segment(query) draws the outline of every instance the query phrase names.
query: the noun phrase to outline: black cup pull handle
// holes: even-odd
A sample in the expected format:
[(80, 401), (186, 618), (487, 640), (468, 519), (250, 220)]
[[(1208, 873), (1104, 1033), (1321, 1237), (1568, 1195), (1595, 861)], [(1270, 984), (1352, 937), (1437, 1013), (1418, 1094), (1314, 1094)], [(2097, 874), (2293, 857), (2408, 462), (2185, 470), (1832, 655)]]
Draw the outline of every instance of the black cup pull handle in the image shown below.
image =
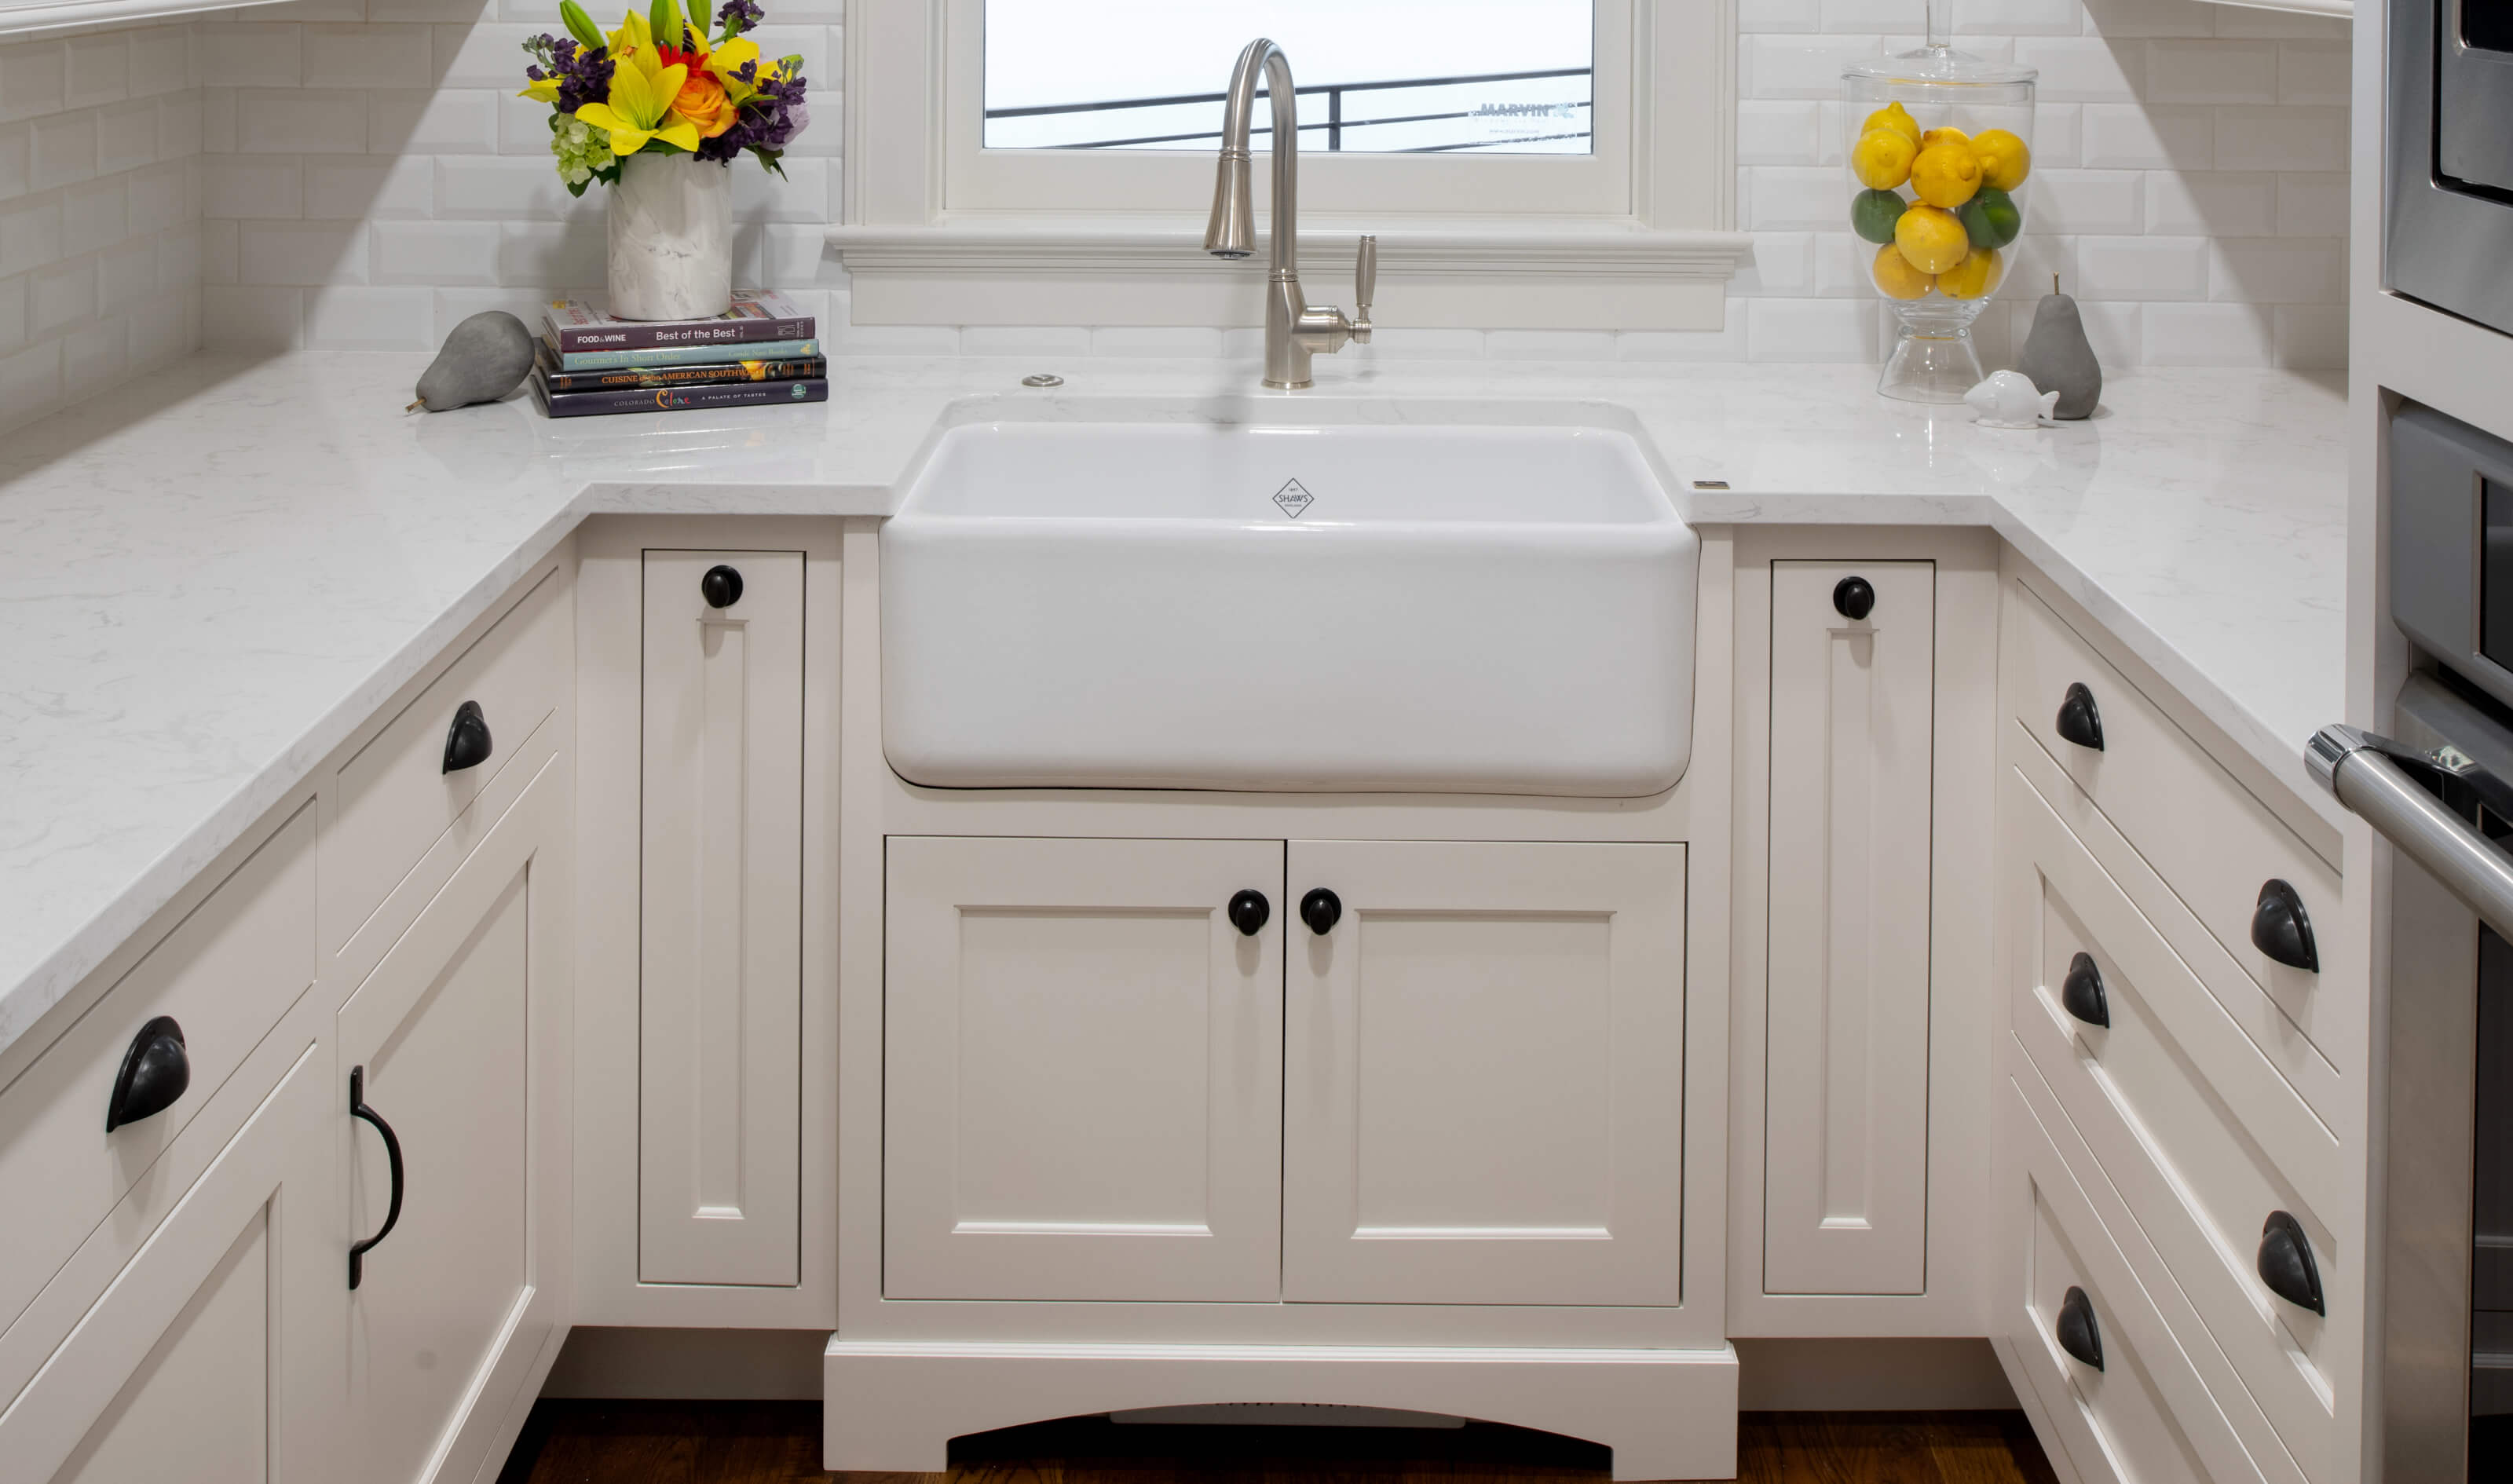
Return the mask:
[(2305, 908), (2295, 889), (2284, 879), (2272, 878), (2262, 884), (2249, 933), (2254, 947), (2277, 963), (2318, 974), (2316, 940)]
[(2061, 739), (2075, 745), (2098, 752), (2104, 750), (2104, 737), (2097, 705), (2091, 690), (2081, 682), (2072, 682), (2067, 688), (2055, 719), (2055, 729)]
[(1253, 937), (1262, 930), (1270, 918), (1270, 903), (1262, 893), (1253, 890), (1241, 890), (1230, 899), (1226, 910), (1227, 918), (1242, 936)]
[(2256, 1259), (2256, 1269), (2264, 1284), (2282, 1300), (2326, 1317), (2326, 1302), (2309, 1239), (2297, 1220), (2285, 1210), (2273, 1211), (2265, 1222)]
[(107, 1133), (162, 1112), (180, 1099), (188, 1088), (189, 1070), (185, 1037), (177, 1020), (162, 1015), (143, 1023), (128, 1047), (109, 1097), (105, 1127)]
[(442, 771), (448, 775), (479, 766), (491, 757), (493, 743), (485, 713), (477, 702), (467, 700), (459, 706), (448, 731), (444, 751)]
[(701, 578), (701, 593), (704, 600), (712, 609), (724, 609), (739, 601), (745, 585), (739, 572), (732, 566), (720, 564), (710, 568)]
[(2081, 1288), (2072, 1286), (2066, 1290), (2054, 1327), (2054, 1337), (2062, 1349), (2073, 1358), (2098, 1372), (2104, 1369), (2099, 1328), (2091, 1301)]
[(1853, 576), (1842, 579), (1833, 589), (1832, 600), (1836, 611), (1844, 617), (1855, 622), (1864, 620), (1873, 610), (1876, 598), (1872, 585), (1863, 578)]
[(371, 1124), (382, 1138), (388, 1161), (389, 1183), (388, 1210), (382, 1224), (373, 1235), (353, 1243), (348, 1252), (348, 1288), (355, 1290), (361, 1285), (363, 1258), (392, 1231), (402, 1211), (405, 1188), (405, 1170), (402, 1149), (393, 1129), (363, 1099), (364, 1067), (354, 1065), (349, 1074), (350, 1115)]
[(2060, 996), (2062, 1007), (2074, 1019), (2096, 1027), (2109, 1027), (2106, 991), (2098, 968), (2090, 955), (2082, 951), (2074, 954), (2064, 978)]
[(1314, 888), (1302, 897), (1298, 909), (1301, 920), (1317, 936), (1329, 935), (1340, 920), (1342, 909), (1339, 896), (1329, 888)]

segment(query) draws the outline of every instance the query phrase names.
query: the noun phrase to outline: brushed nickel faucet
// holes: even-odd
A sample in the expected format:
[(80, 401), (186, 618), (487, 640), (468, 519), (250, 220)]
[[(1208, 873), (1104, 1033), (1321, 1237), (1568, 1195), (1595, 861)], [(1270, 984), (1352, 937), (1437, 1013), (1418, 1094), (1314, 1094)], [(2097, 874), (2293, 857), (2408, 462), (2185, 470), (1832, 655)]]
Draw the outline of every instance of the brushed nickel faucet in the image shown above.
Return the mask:
[(1296, 270), (1297, 103), (1288, 57), (1273, 40), (1253, 40), (1239, 56), (1228, 90), (1215, 198), (1205, 240), (1206, 251), (1225, 259), (1247, 258), (1254, 248), (1250, 139), (1257, 72), (1263, 69), (1272, 108), (1272, 200), (1269, 225), (1271, 261), (1266, 300), (1264, 386), (1297, 390), (1311, 386), (1311, 355), (1336, 352), (1349, 341), (1369, 342), (1372, 333), (1370, 309), (1376, 284), (1376, 236), (1361, 236), (1357, 260), (1357, 304), (1350, 320), (1337, 307), (1307, 304)]

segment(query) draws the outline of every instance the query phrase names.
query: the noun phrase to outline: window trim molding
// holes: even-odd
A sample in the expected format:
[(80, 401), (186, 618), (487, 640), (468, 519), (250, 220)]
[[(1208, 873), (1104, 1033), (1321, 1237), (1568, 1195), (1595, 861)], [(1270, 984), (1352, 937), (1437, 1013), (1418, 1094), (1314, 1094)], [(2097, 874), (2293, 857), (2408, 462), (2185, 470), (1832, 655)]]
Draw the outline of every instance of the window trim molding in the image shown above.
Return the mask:
[[(1735, 37), (1734, 0), (1632, 0), (1628, 212), (1612, 215), (1437, 216), (1303, 213), (1301, 254), (1312, 294), (1332, 303), (1349, 292), (1353, 235), (1372, 230), (1382, 239), (1376, 322), (1389, 327), (1721, 329), (1726, 284), (1750, 251), (1750, 238), (1734, 229)], [(1228, 264), (1202, 254), (1203, 200), (1181, 202), (1177, 213), (955, 211), (946, 206), (947, 20), (952, 0), (847, 0), (841, 221), (826, 237), (852, 278), (856, 324), (1253, 325), (1261, 323), (1262, 260)]]

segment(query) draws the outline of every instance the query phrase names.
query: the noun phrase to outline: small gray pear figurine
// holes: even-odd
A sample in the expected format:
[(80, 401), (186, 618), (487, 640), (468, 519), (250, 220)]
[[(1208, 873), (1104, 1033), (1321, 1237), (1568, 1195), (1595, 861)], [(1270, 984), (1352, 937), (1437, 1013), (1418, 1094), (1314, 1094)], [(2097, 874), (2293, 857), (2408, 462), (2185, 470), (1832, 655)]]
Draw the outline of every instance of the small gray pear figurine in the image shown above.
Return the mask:
[(2096, 409), (2102, 382), (2100, 368), (2085, 332), (2076, 301), (2058, 292), (2055, 274), (2053, 292), (2041, 300), (2016, 368), (2042, 391), (2059, 394), (2054, 416), (2060, 420), (2084, 420)]
[(503, 397), (520, 384), (535, 363), (534, 338), (522, 322), (510, 313), (490, 309), (465, 318), (449, 334), (437, 357), (417, 382), (418, 399), (405, 407), (405, 413), (423, 407), (432, 414)]

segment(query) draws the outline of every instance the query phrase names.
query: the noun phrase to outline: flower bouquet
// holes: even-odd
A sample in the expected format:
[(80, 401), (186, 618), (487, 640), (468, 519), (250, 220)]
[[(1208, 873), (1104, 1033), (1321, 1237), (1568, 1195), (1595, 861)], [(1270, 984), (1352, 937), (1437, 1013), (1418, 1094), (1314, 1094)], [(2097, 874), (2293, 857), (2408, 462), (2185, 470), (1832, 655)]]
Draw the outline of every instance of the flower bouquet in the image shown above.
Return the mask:
[(626, 12), (619, 28), (604, 34), (576, 0), (561, 0), (567, 36), (538, 36), (524, 44), (532, 59), (523, 95), (550, 103), (551, 149), (561, 178), (575, 196), (597, 180), (615, 188), (609, 211), (610, 312), (632, 319), (695, 319), (720, 314), (730, 305), (731, 223), (728, 164), (745, 150), (781, 176), (780, 154), (809, 122), (801, 57), (768, 60), (745, 34), (764, 14), (754, 0), (725, 0), (713, 37), (683, 15), (679, 0), (655, 0), (648, 13)]

